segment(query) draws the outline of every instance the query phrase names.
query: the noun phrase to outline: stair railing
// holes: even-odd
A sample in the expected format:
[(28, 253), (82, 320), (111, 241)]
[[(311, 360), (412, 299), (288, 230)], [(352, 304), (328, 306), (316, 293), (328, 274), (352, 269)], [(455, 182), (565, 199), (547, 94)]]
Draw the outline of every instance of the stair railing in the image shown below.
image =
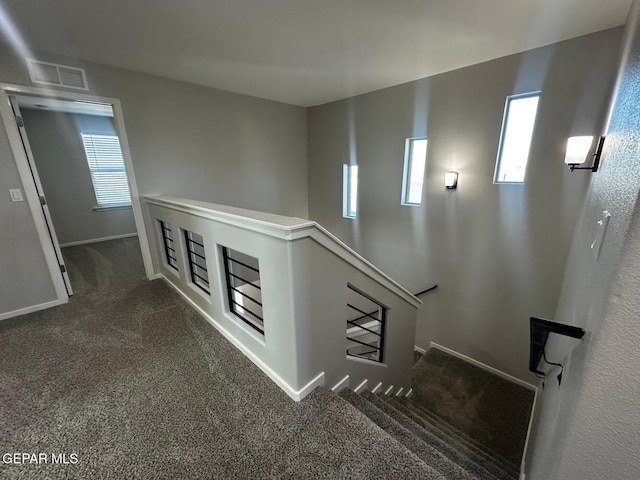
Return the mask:
[(145, 217), (156, 274), (172, 286), (218, 330), (259, 367), (292, 398), (298, 401), (319, 385), (362, 386), (368, 382), (372, 389), (384, 387), (387, 391), (410, 391), (416, 313), (421, 301), (315, 222), (307, 220), (164, 196), (147, 196), (145, 200)]

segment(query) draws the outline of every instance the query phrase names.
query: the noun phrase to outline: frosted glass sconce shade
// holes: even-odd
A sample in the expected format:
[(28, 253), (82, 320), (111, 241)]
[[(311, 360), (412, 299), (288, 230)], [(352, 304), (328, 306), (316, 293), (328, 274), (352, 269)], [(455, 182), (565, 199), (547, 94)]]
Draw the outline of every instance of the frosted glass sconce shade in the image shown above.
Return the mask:
[(593, 136), (575, 136), (568, 139), (565, 159), (565, 163), (570, 165), (575, 164), (584, 164), (590, 152), (593, 141)]
[(457, 188), (458, 176), (458, 172), (449, 171), (451, 172), (445, 172), (445, 187), (448, 189), (455, 189)]
[[(568, 138), (565, 162), (569, 167), (571, 171), (578, 170), (588, 170), (592, 172), (597, 172), (599, 167), (601, 157), (606, 137), (603, 136), (599, 138), (595, 153), (592, 154), (593, 136), (576, 136)], [(593, 164), (590, 166), (582, 166), (590, 155), (593, 156)]]

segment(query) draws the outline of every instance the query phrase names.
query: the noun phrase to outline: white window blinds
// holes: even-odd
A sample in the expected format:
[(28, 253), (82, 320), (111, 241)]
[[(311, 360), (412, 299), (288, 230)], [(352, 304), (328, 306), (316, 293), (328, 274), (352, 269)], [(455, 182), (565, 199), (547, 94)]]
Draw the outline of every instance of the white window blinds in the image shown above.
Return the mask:
[(99, 207), (110, 207), (131, 205), (131, 198), (122, 153), (117, 135), (92, 134), (83, 132), (81, 135), (90, 171), (97, 202)]

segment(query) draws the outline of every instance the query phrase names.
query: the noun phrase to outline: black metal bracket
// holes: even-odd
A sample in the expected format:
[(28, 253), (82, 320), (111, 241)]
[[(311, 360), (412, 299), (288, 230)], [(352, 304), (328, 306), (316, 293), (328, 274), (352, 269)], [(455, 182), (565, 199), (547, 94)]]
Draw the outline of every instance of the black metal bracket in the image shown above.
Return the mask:
[(554, 333), (580, 339), (584, 336), (585, 330), (579, 327), (567, 325), (560, 323), (533, 317), (530, 317), (530, 353), (529, 370), (536, 374), (546, 376), (545, 372), (538, 370), (538, 365), (544, 355), (544, 350), (550, 333)]

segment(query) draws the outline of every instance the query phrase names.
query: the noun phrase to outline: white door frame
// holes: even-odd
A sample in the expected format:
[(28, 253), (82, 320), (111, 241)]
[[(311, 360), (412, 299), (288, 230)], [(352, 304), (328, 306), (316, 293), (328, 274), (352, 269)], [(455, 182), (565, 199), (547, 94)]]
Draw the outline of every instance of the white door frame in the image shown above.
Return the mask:
[(84, 94), (80, 93), (2, 83), (0, 81), (0, 112), (23, 186), (25, 194), (43, 250), (59, 302), (66, 302), (68, 298), (63, 279), (56, 257), (54, 246), (48, 232), (46, 223), (29, 164), (11, 106), (9, 96), (19, 94), (66, 100), (75, 100), (106, 104), (110, 104), (113, 109), (115, 125), (120, 141), (132, 199), (132, 208), (146, 275), (150, 279), (155, 277), (144, 219), (126, 132), (121, 104), (119, 99)]
[[(31, 148), (26, 129), (22, 121), (18, 123), (18, 128), (34, 182), (36, 187), (37, 193), (41, 199), (41, 205), (46, 223), (54, 248), (57, 262), (60, 267), (65, 285), (68, 295), (72, 295), (73, 291), (68, 274), (58, 239), (47, 202), (42, 200), (46, 198), (45, 193), (39, 175), (33, 152)], [(17, 96), (11, 96), (10, 100), (14, 114), (14, 117), (18, 117), (22, 118), (20, 107), (18, 103)]]

